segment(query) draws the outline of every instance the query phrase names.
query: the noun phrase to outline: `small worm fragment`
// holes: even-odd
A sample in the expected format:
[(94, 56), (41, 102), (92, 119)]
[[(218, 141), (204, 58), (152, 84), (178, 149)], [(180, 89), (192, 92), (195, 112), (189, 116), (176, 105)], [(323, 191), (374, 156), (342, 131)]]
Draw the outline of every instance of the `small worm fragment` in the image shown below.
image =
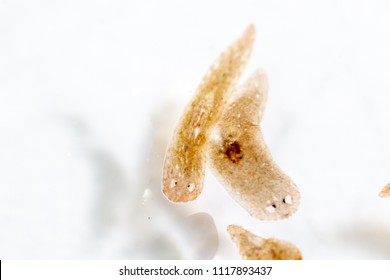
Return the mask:
[(302, 260), (302, 256), (299, 250), (296, 246), (291, 243), (286, 241), (273, 238), (269, 238), (267, 239), (256, 235), (238, 225), (229, 225), (227, 229), (233, 242), (235, 243), (239, 250), (239, 252), (243, 259), (250, 260)]
[(255, 34), (255, 28), (251, 24), (237, 41), (220, 56), (212, 66), (195, 93), (192, 99), (185, 108), (172, 137), (164, 161), (162, 185), (162, 190), (166, 197), (173, 202), (187, 202), (196, 199), (202, 191), (205, 171), (205, 146), (209, 133), (219, 118), (231, 92), (233, 87), (244, 68), (247, 62), (251, 52)]
[(390, 197), (390, 183), (386, 185), (379, 194), (380, 197)]
[(272, 159), (271, 155), (263, 139), (259, 124), (264, 110), (267, 93), (267, 78), (263, 72), (257, 71), (246, 83), (239, 88), (227, 105), (209, 140), (207, 154), (209, 167), (228, 192), (230, 196), (255, 218), (262, 220), (275, 220), (287, 218), (295, 212), (299, 204), (300, 196), (298, 189), (289, 177), (282, 172)]

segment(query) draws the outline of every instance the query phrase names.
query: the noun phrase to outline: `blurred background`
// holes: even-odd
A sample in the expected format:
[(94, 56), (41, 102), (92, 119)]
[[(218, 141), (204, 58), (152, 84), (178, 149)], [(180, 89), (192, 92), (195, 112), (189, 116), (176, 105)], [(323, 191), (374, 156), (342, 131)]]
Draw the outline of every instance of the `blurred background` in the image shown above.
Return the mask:
[[(390, 2), (384, 0), (362, 1), (203, 1), (44, 1), (0, 0), (0, 259), (234, 259), (241, 258), (226, 232), (228, 224), (238, 224), (262, 236), (288, 240), (300, 248), (305, 259), (390, 259), (390, 199), (378, 198), (378, 193), (390, 180)], [(257, 26), (257, 37), (250, 63), (241, 81), (258, 68), (265, 69), (269, 78), (269, 98), (262, 124), (263, 134), (275, 160), (300, 188), (302, 199), (298, 212), (287, 220), (266, 222), (253, 219), (231, 199), (207, 169), (204, 192), (195, 202), (176, 205), (166, 200), (160, 191), (161, 170), (166, 147), (179, 116), (210, 65), (227, 46), (237, 38), (250, 22)]]

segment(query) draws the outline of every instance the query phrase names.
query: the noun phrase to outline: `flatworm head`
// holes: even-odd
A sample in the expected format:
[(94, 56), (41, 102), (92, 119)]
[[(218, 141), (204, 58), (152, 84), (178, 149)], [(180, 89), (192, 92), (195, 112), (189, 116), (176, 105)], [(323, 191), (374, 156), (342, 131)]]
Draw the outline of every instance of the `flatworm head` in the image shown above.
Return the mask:
[(232, 98), (215, 128), (209, 140), (207, 153), (209, 167), (231, 196), (235, 200), (255, 218), (262, 220), (275, 220), (287, 218), (295, 212), (299, 204), (300, 197), (298, 189), (289, 177), (283, 173), (273, 160), (269, 151), (263, 139), (259, 125), (263, 112), (267, 95), (267, 78), (263, 72), (258, 71), (243, 85), (239, 88)]
[(246, 65), (251, 52), (255, 34), (255, 28), (251, 24), (236, 42), (222, 54), (212, 66), (194, 95), (192, 99), (186, 107), (179, 121), (169, 145), (164, 162), (162, 184), (162, 190), (166, 197), (173, 202), (184, 202), (191, 201), (197, 198), (203, 189), (203, 184), (205, 169), (205, 155), (206, 143), (211, 130), (214, 126), (219, 118), (228, 100), (230, 94), (238, 78)]
[(243, 259), (252, 260), (302, 260), (302, 256), (298, 248), (294, 245), (292, 243), (274, 238), (269, 238), (267, 239), (256, 235), (240, 226), (236, 225), (229, 225), (227, 230), (232, 240), (236, 245)]

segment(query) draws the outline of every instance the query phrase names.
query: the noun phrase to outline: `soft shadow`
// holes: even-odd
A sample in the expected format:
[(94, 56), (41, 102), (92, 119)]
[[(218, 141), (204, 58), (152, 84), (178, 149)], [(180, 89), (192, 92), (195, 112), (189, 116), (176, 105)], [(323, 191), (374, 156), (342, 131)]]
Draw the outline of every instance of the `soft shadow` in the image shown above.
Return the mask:
[(192, 259), (202, 260), (203, 259), (210, 259), (214, 258), (218, 248), (218, 236), (216, 226), (213, 218), (209, 214), (205, 213), (197, 213), (189, 216), (178, 225), (182, 228), (185, 242), (189, 245), (194, 249), (189, 252), (189, 258)]
[[(86, 123), (80, 117), (74, 116), (61, 116), (61, 120), (70, 128), (75, 136), (76, 143), (79, 149), (79, 154), (86, 159), (91, 170), (94, 190), (91, 193), (92, 198), (91, 213), (91, 221), (85, 226), (90, 229), (83, 246), (86, 253), (91, 257), (114, 258), (119, 252), (118, 248), (128, 247), (131, 237), (129, 233), (129, 228), (131, 228), (132, 214), (138, 210), (134, 201), (141, 201), (141, 193), (135, 188), (128, 171), (123, 168), (119, 162), (104, 146), (100, 144), (97, 138)], [(114, 237), (118, 235), (123, 236), (129, 235), (128, 240), (126, 237), (116, 241)], [(123, 254), (124, 257), (129, 257), (135, 253), (130, 251)]]
[(141, 157), (137, 166), (132, 172), (133, 176), (120, 163), (96, 138), (85, 122), (80, 118), (66, 116), (62, 118), (71, 129), (76, 137), (81, 155), (85, 156), (91, 168), (95, 188), (93, 196), (92, 218), (90, 235), (85, 245), (86, 249), (93, 257), (114, 258), (118, 257), (130, 259), (212, 259), (217, 251), (218, 241), (217, 231), (213, 218), (205, 213), (194, 214), (194, 205), (190, 203), (184, 204), (174, 204), (168, 201), (161, 191), (161, 179), (163, 162), (165, 151), (177, 121), (178, 109), (173, 103), (160, 104), (151, 117), (151, 126), (145, 135), (140, 135), (145, 141), (140, 151)]
[(386, 226), (383, 222), (379, 223), (375, 223), (370, 220), (363, 220), (358, 223), (349, 224), (341, 227), (337, 234), (337, 238), (341, 244), (342, 243), (344, 247), (352, 247), (366, 252), (366, 255), (370, 254), (374, 259), (390, 259), (390, 226)]
[(158, 259), (190, 259), (195, 260), (210, 259), (214, 258), (218, 248), (218, 236), (214, 220), (208, 213), (198, 213), (181, 218), (170, 228), (164, 230), (167, 232), (156, 238), (150, 242), (149, 248), (153, 248), (154, 252), (154, 257)]

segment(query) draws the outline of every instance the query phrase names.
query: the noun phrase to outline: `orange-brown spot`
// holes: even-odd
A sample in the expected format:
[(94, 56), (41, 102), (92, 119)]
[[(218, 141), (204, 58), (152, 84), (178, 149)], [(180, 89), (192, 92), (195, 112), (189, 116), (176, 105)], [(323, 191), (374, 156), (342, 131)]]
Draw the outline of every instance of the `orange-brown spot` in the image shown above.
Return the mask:
[(237, 141), (226, 141), (225, 144), (225, 153), (231, 162), (236, 163), (238, 163), (243, 157), (243, 156), (240, 145)]

